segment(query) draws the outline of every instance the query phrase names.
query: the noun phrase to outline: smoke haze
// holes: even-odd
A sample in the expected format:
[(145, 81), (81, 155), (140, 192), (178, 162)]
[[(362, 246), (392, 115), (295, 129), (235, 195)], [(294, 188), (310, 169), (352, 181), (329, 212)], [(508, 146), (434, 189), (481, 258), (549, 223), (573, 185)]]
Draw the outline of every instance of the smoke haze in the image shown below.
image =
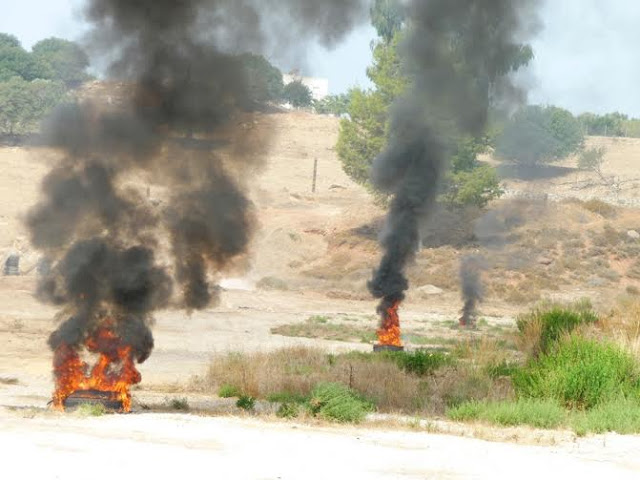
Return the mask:
[(393, 106), (388, 147), (374, 162), (373, 179), (375, 185), (393, 196), (381, 242), (384, 252), (380, 265), (369, 284), (370, 293), (381, 300), (379, 312), (383, 314), (390, 305), (403, 299), (408, 286), (405, 270), (417, 250), (419, 238), (419, 226), (434, 205), (451, 145), (452, 129), (461, 134), (476, 135), (483, 132), (486, 125), (489, 105), (522, 100), (525, 94), (509, 79), (509, 59), (538, 27), (536, 12), (538, 0), (435, 0), (429, 1), (409, 0), (406, 5), (409, 21), (407, 37), (402, 45), (403, 60), (411, 81), (408, 93)]

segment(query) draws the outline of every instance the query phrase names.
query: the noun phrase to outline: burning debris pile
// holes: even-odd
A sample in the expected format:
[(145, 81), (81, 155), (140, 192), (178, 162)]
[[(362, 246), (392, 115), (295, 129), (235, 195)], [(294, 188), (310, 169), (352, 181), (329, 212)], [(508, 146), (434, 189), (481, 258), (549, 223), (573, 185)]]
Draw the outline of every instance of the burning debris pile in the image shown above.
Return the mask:
[[(243, 182), (268, 148), (268, 138), (237, 119), (238, 111), (249, 116), (256, 106), (247, 87), (239, 52), (297, 54), (282, 46), (304, 47), (305, 38), (333, 45), (358, 22), (366, 20), (366, 1), (263, 0), (88, 0), (84, 15), (93, 26), (87, 40), (94, 57), (103, 59), (110, 80), (132, 86), (129, 99), (110, 109), (86, 101), (60, 107), (48, 121), (46, 135), (50, 144), (61, 152), (61, 159), (44, 179), (41, 202), (31, 210), (27, 220), (33, 245), (46, 254), (52, 267), (39, 284), (38, 298), (60, 307), (63, 320), (48, 342), (54, 352), (55, 406), (62, 409), (70, 399), (100, 397), (128, 412), (132, 403), (128, 387), (142, 380), (134, 364), (146, 361), (154, 345), (150, 328), (153, 312), (167, 305), (173, 291), (178, 290), (184, 310), (202, 309), (217, 303), (215, 276), (247, 250), (254, 224), (252, 205), (244, 193)], [(158, 207), (128, 183), (134, 176), (169, 193), (162, 207)], [(217, 149), (222, 142), (230, 154), (221, 154)], [(96, 363), (91, 363), (86, 354), (93, 354)]]
[(522, 48), (521, 42), (538, 26), (535, 10), (539, 0), (409, 0), (405, 2), (407, 10), (407, 35), (401, 47), (405, 70), (411, 81), (405, 95), (397, 101), (391, 112), (389, 141), (386, 149), (374, 161), (373, 182), (379, 189), (392, 195), (386, 226), (381, 237), (383, 257), (368, 286), (372, 296), (381, 299), (378, 309), (381, 319), (381, 328), (378, 332), (380, 345), (400, 346), (398, 309), (410, 284), (404, 272), (418, 249), (420, 223), (427, 217), (436, 199), (446, 163), (457, 135), (478, 136), (485, 130), (489, 106), (520, 99), (522, 93), (508, 78), (512, 69), (507, 59)]

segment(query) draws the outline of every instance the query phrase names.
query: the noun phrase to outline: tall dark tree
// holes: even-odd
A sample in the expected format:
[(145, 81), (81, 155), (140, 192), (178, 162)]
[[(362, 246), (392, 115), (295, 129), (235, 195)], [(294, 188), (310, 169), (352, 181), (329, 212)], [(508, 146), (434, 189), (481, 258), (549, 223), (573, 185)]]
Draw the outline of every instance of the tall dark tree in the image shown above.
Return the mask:
[(285, 85), (283, 92), (283, 99), (295, 107), (309, 107), (312, 103), (313, 99), (311, 90), (300, 80), (296, 80)]
[(247, 53), (240, 56), (245, 70), (248, 89), (253, 101), (259, 102), (274, 101), (281, 99), (284, 87), (283, 76), (280, 70), (269, 62), (264, 56)]

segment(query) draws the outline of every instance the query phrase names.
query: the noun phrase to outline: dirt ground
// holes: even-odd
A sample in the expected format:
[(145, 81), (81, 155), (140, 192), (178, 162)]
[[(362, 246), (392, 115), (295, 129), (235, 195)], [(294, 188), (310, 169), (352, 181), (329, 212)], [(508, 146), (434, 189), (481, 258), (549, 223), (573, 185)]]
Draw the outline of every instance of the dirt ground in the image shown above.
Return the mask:
[[(107, 458), (117, 460), (120, 474), (167, 477), (192, 472), (248, 479), (348, 478), (530, 478), (570, 476), (577, 478), (638, 478), (640, 466), (636, 453), (640, 445), (640, 437), (609, 435), (576, 440), (572, 434), (559, 434), (535, 446), (539, 432), (519, 432), (524, 444), (499, 442), (390, 427), (344, 428), (280, 423), (267, 419), (205, 416), (189, 414), (147, 413), (139, 408), (129, 415), (86, 418), (52, 413), (46, 409), (52, 391), (51, 354), (46, 344), (56, 310), (38, 303), (33, 295), (37, 279), (34, 270), (39, 255), (30, 248), (22, 222), (27, 209), (38, 200), (38, 185), (55, 153), (42, 148), (0, 148), (0, 256), (20, 252), (22, 277), (0, 277), (0, 451), (4, 452), (1, 471), (23, 478), (113, 478), (113, 470), (94, 467)], [(213, 354), (228, 351), (256, 351), (291, 345), (314, 345), (330, 351), (370, 349), (371, 345), (272, 335), (271, 328), (303, 321), (313, 315), (360, 315), (375, 329), (375, 303), (364, 292), (365, 269), (346, 283), (341, 277), (341, 260), (332, 260), (339, 271), (325, 273), (335, 234), (375, 219), (382, 213), (366, 192), (343, 174), (333, 149), (339, 127), (336, 118), (289, 112), (268, 118), (277, 134), (265, 166), (250, 187), (260, 223), (252, 248), (251, 269), (221, 281), (224, 290), (221, 305), (189, 316), (178, 310), (159, 311), (154, 329), (156, 346), (149, 360), (139, 367), (144, 381), (134, 392), (134, 403), (162, 404), (194, 376), (204, 374)], [(460, 306), (457, 294), (414, 296), (402, 311), (404, 324), (409, 327), (433, 320), (456, 320)], [(490, 322), (512, 325), (516, 309), (507, 305), (484, 305), (483, 313), (491, 317)], [(287, 286), (274, 289), (257, 288), (262, 280), (272, 278)], [(319, 160), (316, 193), (311, 192), (314, 159)], [(353, 254), (375, 259), (378, 252), (353, 250)], [(616, 162), (640, 151), (640, 143), (637, 149), (612, 157)], [(474, 429), (458, 429), (458, 433), (474, 437)]]

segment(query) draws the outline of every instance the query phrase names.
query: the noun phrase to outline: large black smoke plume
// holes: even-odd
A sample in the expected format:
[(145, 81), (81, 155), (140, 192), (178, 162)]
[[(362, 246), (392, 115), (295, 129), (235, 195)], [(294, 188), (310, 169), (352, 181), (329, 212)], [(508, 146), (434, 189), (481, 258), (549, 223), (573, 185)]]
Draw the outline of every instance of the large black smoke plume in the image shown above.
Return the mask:
[[(123, 82), (130, 90), (124, 105), (107, 107), (86, 102), (60, 107), (47, 122), (47, 140), (61, 152), (61, 159), (44, 180), (42, 202), (31, 211), (27, 221), (33, 245), (45, 253), (53, 265), (49, 274), (42, 280), (38, 292), (41, 299), (62, 306), (66, 319), (50, 339), (51, 348), (81, 345), (106, 310), (115, 318), (118, 335), (134, 347), (138, 360), (145, 360), (154, 345), (148, 326), (153, 311), (166, 305), (176, 286), (186, 310), (205, 308), (216, 303), (215, 275), (247, 249), (255, 221), (252, 206), (243, 190), (246, 178), (268, 149), (268, 139), (235, 117), (254, 108), (238, 54), (250, 49), (256, 54), (275, 49), (282, 55), (304, 47), (306, 40), (335, 44), (358, 22), (366, 20), (366, 5), (360, 0), (88, 0), (84, 14), (93, 27), (86, 40), (91, 52), (105, 67), (109, 79)], [(155, 184), (167, 196), (160, 208), (128, 183), (136, 178)], [(223, 154), (217, 147), (226, 144)]]
[(417, 250), (419, 238), (419, 226), (435, 203), (440, 182), (454, 138), (458, 135), (479, 135), (485, 130), (489, 105), (521, 99), (522, 93), (509, 79), (509, 59), (522, 48), (521, 43), (534, 29), (537, 23), (534, 12), (539, 0), (410, 0), (406, 2), (408, 23), (406, 37), (400, 48), (404, 65), (411, 82), (407, 92), (394, 106), (391, 114), (388, 147), (374, 162), (373, 181), (377, 187), (393, 195), (384, 232), (381, 239), (384, 255), (369, 285), (371, 293), (382, 300), (378, 310), (384, 314), (388, 307), (403, 299), (408, 286), (405, 269)]

